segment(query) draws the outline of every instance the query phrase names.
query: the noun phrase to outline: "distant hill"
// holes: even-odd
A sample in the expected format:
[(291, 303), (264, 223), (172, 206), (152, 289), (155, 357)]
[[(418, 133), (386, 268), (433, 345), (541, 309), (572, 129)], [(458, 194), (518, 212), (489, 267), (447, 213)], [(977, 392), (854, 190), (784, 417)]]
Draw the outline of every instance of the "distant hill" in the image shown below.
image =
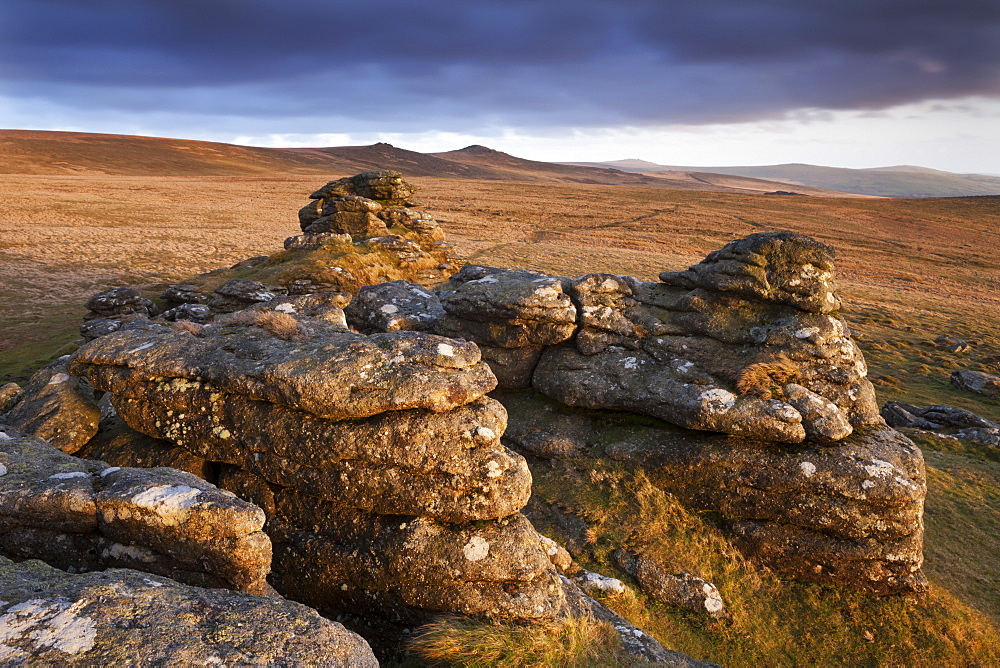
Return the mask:
[[(601, 163), (554, 163), (535, 161), (519, 158), (479, 145), (473, 145), (459, 150), (430, 154), (451, 161), (507, 174), (509, 180), (556, 180), (562, 182), (596, 183), (721, 192), (764, 194), (780, 191), (784, 194), (789, 189), (787, 184), (758, 178), (749, 178), (731, 175), (705, 173), (701, 171), (670, 171), (664, 167), (662, 173), (640, 173)], [(821, 196), (850, 196), (845, 194), (802, 185), (793, 189), (798, 194)], [(581, 168), (591, 170), (582, 173)], [(632, 163), (644, 161), (625, 161)]]
[[(673, 172), (651, 175), (605, 166), (570, 165), (527, 160), (479, 145), (442, 153), (420, 153), (381, 143), (365, 146), (310, 148), (261, 148), (211, 142), (149, 137), (48, 131), (0, 130), (0, 174), (163, 176), (233, 176), (317, 174), (331, 178), (375, 169), (394, 169), (412, 177), (463, 178), (467, 179), (617, 185), (720, 192), (763, 193), (791, 190), (786, 184), (731, 175)], [(793, 188), (797, 193), (821, 196), (845, 196), (839, 193), (801, 186)]]
[(410, 176), (499, 180), (545, 181), (665, 187), (664, 182), (649, 176), (603, 167), (568, 166), (524, 160), (480, 146), (442, 154), (426, 154), (379, 143), (368, 146), (312, 148), (267, 148), (198, 141), (135, 136), (43, 131), (0, 130), (0, 174), (82, 174), (192, 176), (240, 176), (277, 173), (341, 175), (376, 169), (394, 169)]
[(640, 160), (631, 159), (594, 163), (572, 163), (596, 167), (607, 167), (658, 176), (665, 176), (675, 172), (704, 172), (762, 179), (798, 186), (806, 186), (862, 195), (890, 197), (950, 197), (1000, 194), (1000, 177), (975, 174), (960, 174), (909, 165), (863, 169), (836, 168), (796, 163), (767, 166), (708, 167), (667, 166)]

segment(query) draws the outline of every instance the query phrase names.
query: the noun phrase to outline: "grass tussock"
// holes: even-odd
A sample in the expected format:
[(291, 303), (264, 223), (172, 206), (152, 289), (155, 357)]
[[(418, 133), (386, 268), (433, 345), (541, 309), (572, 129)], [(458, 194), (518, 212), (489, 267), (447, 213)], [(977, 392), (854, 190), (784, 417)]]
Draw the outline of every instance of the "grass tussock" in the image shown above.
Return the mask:
[(171, 326), (172, 328), (181, 331), (185, 331), (199, 337), (205, 333), (205, 327), (197, 323), (185, 320), (181, 320), (174, 322)]
[(220, 327), (239, 326), (253, 326), (262, 329), (275, 337), (294, 342), (304, 342), (309, 340), (309, 336), (301, 327), (300, 323), (290, 314), (276, 311), (255, 311), (246, 310), (217, 316), (212, 324)]
[(608, 623), (590, 619), (573, 619), (552, 627), (502, 624), (485, 624), (466, 619), (450, 619), (422, 627), (407, 649), (424, 665), (447, 666), (513, 668), (523, 666), (563, 667), (629, 665), (628, 657), (621, 655), (617, 631)]

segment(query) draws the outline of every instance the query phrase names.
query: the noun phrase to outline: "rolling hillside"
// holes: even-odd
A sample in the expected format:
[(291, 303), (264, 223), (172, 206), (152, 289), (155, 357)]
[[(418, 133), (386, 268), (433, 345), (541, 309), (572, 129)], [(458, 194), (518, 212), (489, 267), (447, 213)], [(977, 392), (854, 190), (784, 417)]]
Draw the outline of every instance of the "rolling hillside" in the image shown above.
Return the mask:
[(574, 163), (597, 167), (607, 167), (669, 178), (677, 172), (705, 172), (769, 180), (796, 186), (806, 186), (862, 195), (889, 197), (956, 197), (1000, 194), (1000, 177), (975, 174), (960, 174), (907, 165), (864, 169), (837, 168), (795, 163), (769, 166), (699, 167), (681, 166), (667, 166), (636, 159), (629, 159), (598, 163)]
[[(788, 189), (785, 183), (721, 174), (694, 174), (675, 172), (659, 175), (641, 174), (616, 168), (569, 165), (527, 160), (481, 146), (472, 146), (455, 151), (425, 154), (382, 143), (365, 146), (310, 148), (264, 148), (200, 141), (134, 136), (42, 131), (0, 130), (0, 174), (46, 175), (175, 176), (248, 177), (252, 176), (317, 174), (332, 177), (376, 169), (394, 169), (410, 177), (424, 177), (633, 186), (705, 191), (761, 194)], [(797, 193), (824, 196), (839, 196), (834, 192), (801, 186), (794, 189)]]

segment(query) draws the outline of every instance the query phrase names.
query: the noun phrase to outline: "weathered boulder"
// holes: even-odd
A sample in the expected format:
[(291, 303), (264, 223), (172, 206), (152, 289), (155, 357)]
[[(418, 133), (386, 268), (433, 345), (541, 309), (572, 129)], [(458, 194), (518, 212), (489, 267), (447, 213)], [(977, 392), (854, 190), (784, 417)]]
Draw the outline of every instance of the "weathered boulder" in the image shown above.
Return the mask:
[(351, 297), (347, 292), (312, 292), (307, 294), (283, 296), (248, 307), (245, 311), (252, 313), (265, 313), (271, 311), (299, 317), (303, 316), (327, 323), (335, 328), (346, 331), (348, 327), (344, 309), (350, 301)]
[(373, 333), (404, 330), (411, 331), (430, 331), (444, 312), (438, 296), (423, 287), (407, 281), (398, 280), (361, 288), (345, 310), (348, 323), (357, 330), (367, 334)]
[(74, 458), (33, 437), (0, 438), (0, 552), (14, 558), (38, 558), (62, 569), (91, 570), (117, 566), (138, 568), (200, 586), (223, 587), (261, 594), (269, 592), (265, 579), (270, 567), (271, 543), (262, 530), (265, 518), (262, 510), (187, 473), (167, 468), (146, 469), (109, 467), (105, 463)]
[(215, 313), (227, 313), (240, 310), (257, 303), (270, 301), (287, 291), (273, 286), (267, 286), (255, 281), (235, 279), (226, 282), (218, 288), (208, 297), (207, 304)]
[(206, 323), (212, 316), (212, 311), (210, 307), (204, 304), (190, 303), (185, 303), (169, 309), (160, 314), (160, 317), (168, 321), (188, 321), (198, 323)]
[(117, 319), (103, 318), (97, 318), (85, 321), (78, 330), (85, 341), (90, 341), (120, 329), (122, 325), (122, 321)]
[(404, 200), (414, 193), (413, 187), (404, 180), (401, 173), (388, 170), (378, 170), (361, 173), (354, 176), (332, 181), (310, 195), (311, 199), (319, 200), (327, 198), (355, 195), (375, 200), (391, 201)]
[(702, 262), (683, 271), (664, 272), (660, 276), (661, 281), (670, 285), (692, 289), (701, 288), (717, 292), (733, 293), (755, 300), (784, 304), (812, 313), (829, 313), (840, 308), (840, 300), (835, 294), (833, 249), (809, 237), (793, 232), (778, 232), (753, 234), (728, 244), (724, 248), (709, 254)]
[(882, 409), (882, 415), (889, 426), (922, 429), (934, 431), (944, 428), (965, 429), (970, 428), (993, 429), (1000, 429), (1000, 425), (967, 410), (944, 405), (933, 405), (923, 409), (900, 401), (888, 401)]
[(207, 296), (201, 292), (198, 286), (187, 284), (181, 284), (177, 285), (172, 285), (167, 288), (160, 294), (160, 298), (166, 302), (168, 309), (185, 304), (204, 304), (207, 300)]
[(69, 374), (67, 368), (68, 358), (62, 358), (35, 373), (17, 397), (17, 401), (4, 413), (0, 414), (0, 424), (6, 424), (25, 434), (43, 438), (67, 453), (72, 453), (78, 450), (97, 433), (101, 414), (93, 395), (93, 389), (84, 381)]
[(972, 441), (979, 444), (987, 446), (989, 448), (1000, 448), (1000, 428), (996, 427), (992, 428), (974, 427), (959, 430), (955, 435), (959, 438)]
[(1000, 398), (1000, 377), (982, 372), (971, 370), (954, 370), (950, 377), (951, 384), (960, 389), (993, 398)]
[(624, 583), (618, 579), (582, 569), (570, 578), (586, 592), (593, 594), (600, 593), (615, 595), (624, 593), (628, 589)]
[(156, 315), (157, 310), (153, 302), (143, 297), (139, 291), (131, 288), (119, 287), (95, 294), (87, 301), (86, 306), (90, 312), (84, 319), (105, 318), (133, 314), (138, 314), (148, 316)]
[(128, 398), (133, 392), (128, 389), (137, 383), (166, 381), (180, 391), (208, 386), (214, 390), (303, 410), (316, 416), (335, 419), (367, 417), (390, 410), (421, 408), (442, 412), (473, 401), (495, 387), (495, 380), (486, 365), (480, 362), (478, 349), (472, 344), (421, 333), (393, 332), (370, 336), (334, 330), (327, 322), (300, 316), (296, 320), (306, 333), (314, 332), (309, 341), (285, 341), (258, 327), (233, 326), (210, 329), (202, 338), (173, 328), (152, 326), (144, 331), (118, 331), (84, 346), (73, 356), (71, 372), (87, 376), (98, 389)]
[(134, 666), (155, 665), (201, 665), (206, 664), (260, 666), (283, 665), (378, 666), (377, 661), (365, 640), (299, 603), (223, 590), (193, 588), (160, 576), (121, 568), (74, 576), (36, 561), (15, 563), (0, 556), (0, 660), (6, 665)]
[(569, 296), (564, 292), (562, 279), (531, 272), (468, 265), (451, 278), (451, 290), (443, 293), (442, 304), (446, 314), (438, 321), (436, 331), (442, 335), (468, 339), (484, 345), (505, 348), (553, 345), (568, 340), (576, 330), (576, 309)]
[(332, 232), (319, 232), (315, 233), (308, 233), (286, 238), (283, 245), (286, 250), (312, 250), (325, 247), (330, 247), (338, 245), (351, 243), (352, 239), (350, 234), (343, 234)]
[(653, 560), (641, 555), (618, 549), (614, 555), (615, 561), (625, 572), (634, 577), (642, 590), (653, 599), (668, 605), (682, 608), (717, 618), (729, 617), (725, 604), (716, 586), (710, 582), (686, 572), (673, 574), (666, 571)]
[(360, 196), (378, 200), (403, 200), (411, 196), (414, 192), (413, 187), (404, 180), (401, 173), (389, 170), (377, 170), (361, 173), (351, 178), (355, 193)]
[(962, 353), (968, 351), (971, 347), (969, 343), (959, 338), (946, 335), (940, 335), (933, 341), (938, 347), (953, 353)]
[(881, 414), (888, 426), (895, 428), (908, 428), (930, 430), (940, 429), (942, 425), (921, 417), (922, 410), (915, 406), (897, 401), (889, 401), (882, 407)]

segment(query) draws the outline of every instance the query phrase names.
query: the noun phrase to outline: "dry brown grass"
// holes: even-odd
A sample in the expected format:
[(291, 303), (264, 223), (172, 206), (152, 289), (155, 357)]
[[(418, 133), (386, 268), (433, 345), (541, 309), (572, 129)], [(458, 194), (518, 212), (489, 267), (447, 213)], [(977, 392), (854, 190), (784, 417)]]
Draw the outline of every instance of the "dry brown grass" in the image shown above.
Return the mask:
[(288, 313), (273, 311), (244, 310), (217, 316), (211, 326), (216, 327), (243, 326), (254, 326), (264, 330), (274, 336), (286, 340), (296, 342), (303, 342), (309, 339), (308, 334), (303, 331), (298, 321)]
[(175, 329), (188, 332), (197, 336), (202, 336), (205, 332), (206, 328), (202, 325), (189, 321), (181, 320), (176, 322), (171, 326)]
[(424, 665), (513, 668), (527, 666), (565, 667), (612, 665), (624, 666), (633, 663), (619, 652), (618, 634), (610, 623), (598, 621), (590, 618), (574, 618), (552, 627), (478, 623), (468, 619), (447, 619), (421, 628), (409, 647)]

